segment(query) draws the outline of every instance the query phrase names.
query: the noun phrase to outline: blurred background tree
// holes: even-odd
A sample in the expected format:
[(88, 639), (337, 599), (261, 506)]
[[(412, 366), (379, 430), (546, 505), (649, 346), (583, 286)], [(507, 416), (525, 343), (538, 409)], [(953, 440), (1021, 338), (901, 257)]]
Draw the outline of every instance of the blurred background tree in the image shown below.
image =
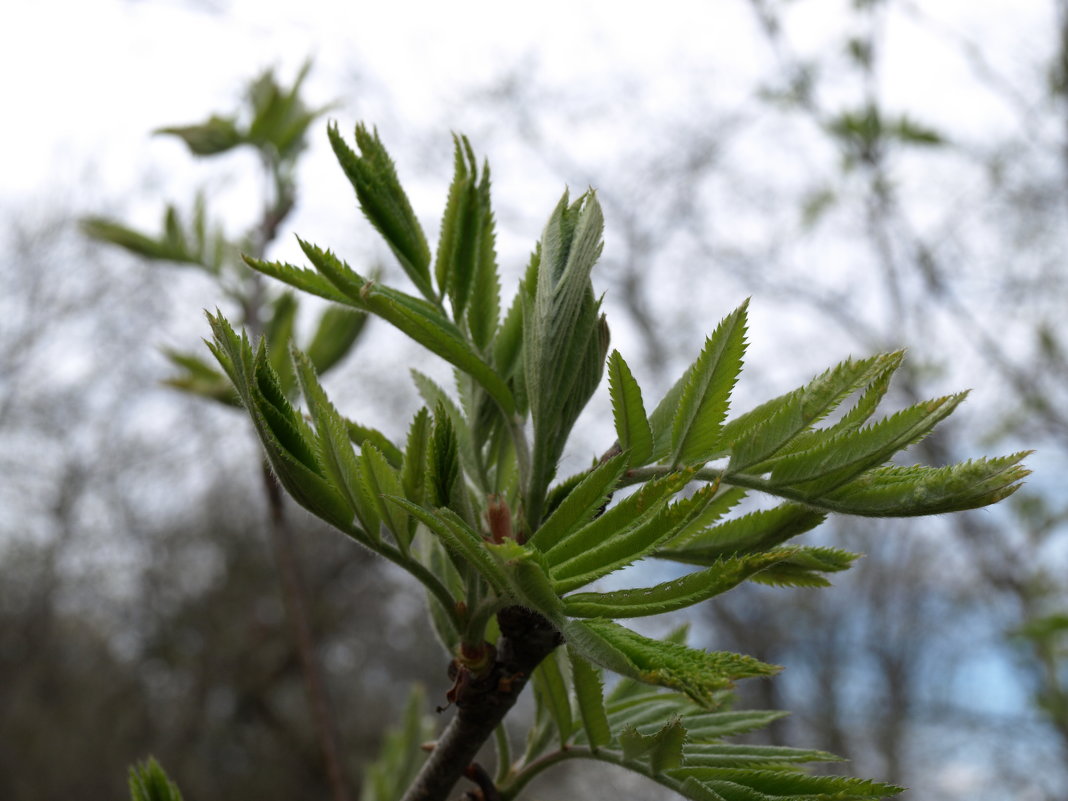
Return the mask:
[[(421, 178), (423, 191), (444, 195), (441, 127), (464, 131), (491, 157), (497, 178), (550, 199), (562, 183), (597, 186), (608, 219), (607, 300), (634, 323), (612, 334), (627, 352), (646, 354), (642, 383), (664, 381), (694, 355), (677, 352), (673, 330), (686, 342), (746, 294), (754, 296), (753, 364), (775, 366), (749, 386), (755, 395), (796, 385), (824, 360), (905, 345), (925, 383), (975, 384), (974, 413), (924, 445), (923, 461), (947, 462), (977, 448), (962, 437), (984, 418), (1008, 421), (986, 437), (1039, 450), (1035, 476), (1009, 512), (975, 513), (904, 532), (864, 521), (818, 535), (869, 555), (832, 593), (797, 593), (793, 617), (771, 616), (760, 589), (717, 605), (696, 626), (709, 641), (792, 666), (756, 703), (793, 710), (775, 736), (851, 756), (853, 771), (913, 786), (915, 799), (1061, 799), (1068, 780), (1063, 634), (1066, 500), (1053, 478), (1068, 466), (1065, 254), (1068, 250), (1068, 3), (1044, 2), (1037, 31), (1020, 29), (1011, 59), (966, 25), (910, 0), (847, 3), (741, 0), (708, 13), (690, 5), (663, 9), (679, 35), (717, 13), (717, 35), (746, 43), (735, 68), (709, 57), (659, 71), (660, 80), (589, 61), (560, 73), (550, 57), (524, 51), (418, 115), (362, 64), (330, 67), (339, 120), (378, 119), (434, 168)], [(169, 369), (157, 345), (187, 352), (205, 331), (193, 311), (229, 302), (207, 271), (144, 270), (135, 259), (84, 242), (70, 223), (87, 212), (143, 221), (142, 207), (158, 208), (158, 186), (119, 199), (67, 196), (20, 203), (6, 215), (0, 324), (0, 743), (0, 798), (114, 797), (122, 791), (125, 765), (152, 751), (191, 798), (324, 796), (330, 791), (272, 561), (261, 477), (240, 474), (254, 446), (228, 410), (157, 387)], [(354, 788), (388, 721), (396, 718), (427, 633), (414, 628), (405, 642), (382, 642), (376, 614), (421, 621), (420, 602), (384, 568), (322, 533), (294, 509), (288, 513), (307, 590), (308, 618), (340, 731), (347, 783)], [(266, 210), (302, 190), (292, 215), (317, 211), (336, 187), (313, 168), (326, 140), (314, 123), (305, 159), (274, 186), (269, 166), (232, 152), (212, 162), (256, 177), (205, 181), (207, 205), (230, 210), (235, 183), (254, 218), (224, 228), (226, 242), (284, 252), (291, 222), (265, 236)], [(506, 190), (498, 194), (502, 260), (518, 273), (547, 201), (509, 209)], [(337, 387), (407, 404), (414, 394), (386, 369), (398, 345), (369, 329), (361, 346), (384, 367), (375, 387), (347, 387), (343, 365), (331, 377)], [(188, 11), (222, 23), (232, 10), (220, 3)], [(902, 90), (916, 73), (931, 86), (926, 100)], [(783, 327), (792, 333), (793, 351), (768, 353)], [(439, 700), (442, 677), (430, 675), (430, 706)], [(907, 380), (895, 388), (902, 404), (916, 399)], [(316, 221), (305, 229), (351, 225), (348, 219)], [(590, 420), (590, 452), (604, 438)], [(996, 18), (1012, 31), (1017, 9)], [(251, 273), (228, 278), (239, 293)], [(621, 9), (604, 30), (628, 21)], [(951, 590), (931, 592), (948, 574)], [(951, 349), (952, 363), (930, 356)]]

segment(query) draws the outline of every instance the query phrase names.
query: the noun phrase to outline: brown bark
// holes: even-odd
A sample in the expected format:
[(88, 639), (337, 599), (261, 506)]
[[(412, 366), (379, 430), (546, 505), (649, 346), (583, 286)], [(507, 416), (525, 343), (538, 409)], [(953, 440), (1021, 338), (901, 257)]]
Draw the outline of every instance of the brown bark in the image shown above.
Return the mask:
[(452, 671), (455, 681), (452, 700), (457, 710), (414, 782), (401, 801), (443, 801), (472, 763), (477, 753), (512, 707), (533, 671), (562, 641), (561, 635), (545, 618), (521, 607), (507, 607), (497, 615), (501, 634), (497, 646), (495, 660), (489, 668), (477, 676), (455, 662)]

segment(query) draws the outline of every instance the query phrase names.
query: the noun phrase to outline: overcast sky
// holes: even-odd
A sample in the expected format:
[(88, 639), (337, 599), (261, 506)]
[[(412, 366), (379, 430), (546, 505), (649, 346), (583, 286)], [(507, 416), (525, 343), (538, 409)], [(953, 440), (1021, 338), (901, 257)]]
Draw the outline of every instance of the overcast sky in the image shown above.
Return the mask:
[[(618, 85), (636, 81), (654, 85), (664, 107), (684, 101), (695, 72), (715, 77), (718, 96), (742, 91), (771, 60), (756, 34), (751, 10), (744, 0), (659, 0), (655, 3), (565, 0), (513, 3), (487, 1), (370, 3), (357, 0), (141, 0), (11, 0), (0, 28), (0, 105), (5, 119), (0, 167), (0, 188), (7, 199), (72, 179), (71, 168), (89, 161), (97, 163), (102, 180), (119, 188), (144, 173), (145, 132), (165, 122), (199, 118), (208, 110), (230, 106), (237, 89), (260, 68), (275, 65), (291, 72), (309, 54), (317, 61), (310, 96), (352, 92), (358, 75), (388, 89), (391, 113), (401, 120), (424, 123), (450, 118), (450, 106), (462, 91), (520, 63), (536, 62), (543, 82)], [(960, 95), (969, 80), (966, 66), (929, 27), (900, 24), (888, 36), (908, 44), (887, 49), (896, 55), (886, 69), (887, 99), (933, 116), (968, 116), (983, 124), (995, 124), (1000, 110), (976, 94)], [(1048, 23), (1047, 2), (940, 0), (922, 4), (937, 28), (981, 42), (986, 57), (1010, 73), (1025, 65), (1029, 45)], [(808, 0), (791, 4), (791, 35), (799, 49), (814, 51), (841, 31), (843, 1)]]

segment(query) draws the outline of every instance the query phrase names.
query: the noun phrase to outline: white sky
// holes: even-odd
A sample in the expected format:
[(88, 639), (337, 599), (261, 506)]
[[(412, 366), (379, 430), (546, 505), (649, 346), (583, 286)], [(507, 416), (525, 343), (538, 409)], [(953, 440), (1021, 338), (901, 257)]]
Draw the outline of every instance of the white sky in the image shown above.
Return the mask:
[[(231, 107), (235, 93), (261, 67), (279, 65), (285, 79), (309, 53), (316, 61), (310, 97), (352, 90), (351, 76), (362, 74), (387, 85), (396, 118), (419, 124), (449, 119), (449, 103), (463, 87), (481, 83), (525, 58), (536, 57), (543, 81), (618, 84), (626, 80), (653, 82), (665, 107), (682, 102), (694, 71), (707, 71), (720, 97), (745, 88), (756, 73), (770, 65), (767, 51), (754, 34), (753, 17), (745, 0), (659, 0), (655, 3), (562, 0), (516, 3), (482, 1), (369, 3), (356, 0), (238, 0), (200, 3), (160, 0), (8, 0), (0, 33), (0, 104), (5, 120), (0, 158), (0, 193), (9, 199), (79, 178), (71, 169), (91, 160), (99, 167), (98, 179), (117, 187), (133, 184), (144, 171), (145, 133), (157, 125), (201, 118), (207, 111)], [(936, 116), (969, 114), (988, 123), (997, 112), (975, 97), (956, 109), (945, 104), (966, 78), (964, 64), (948, 57), (943, 43), (906, 24), (889, 33), (910, 40), (887, 70), (888, 97)], [(1049, 13), (1044, 2), (941, 0), (922, 4), (951, 31), (980, 37), (986, 56), (1011, 70), (1014, 57), (1026, 60), (1029, 44)], [(841, 28), (844, 3), (828, 0), (791, 3), (791, 33), (800, 48), (815, 51)]]

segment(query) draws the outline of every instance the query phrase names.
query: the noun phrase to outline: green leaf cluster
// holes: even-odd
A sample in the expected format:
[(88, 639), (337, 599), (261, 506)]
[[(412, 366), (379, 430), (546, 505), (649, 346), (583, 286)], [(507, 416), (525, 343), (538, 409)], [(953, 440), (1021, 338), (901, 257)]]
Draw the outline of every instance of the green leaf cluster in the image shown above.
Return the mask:
[[(143, 232), (106, 217), (94, 216), (81, 219), (82, 230), (91, 238), (119, 247), (147, 261), (203, 270), (210, 275), (241, 312), (242, 324), (265, 336), (271, 362), (286, 396), (296, 391), (295, 376), (289, 362), (288, 350), (296, 322), (298, 301), (290, 291), (267, 292), (258, 276), (248, 271), (241, 259), (242, 251), (262, 254), (296, 202), (294, 175), (297, 159), (305, 148), (308, 129), (329, 107), (310, 108), (300, 94), (311, 65), (306, 62), (290, 87), (281, 86), (269, 70), (249, 85), (243, 106), (229, 116), (213, 115), (204, 123), (160, 128), (157, 133), (179, 137), (196, 157), (218, 156), (240, 146), (254, 149), (269, 175), (268, 202), (262, 219), (244, 236), (232, 241), (220, 221), (211, 218), (203, 192), (197, 194), (190, 215), (183, 214), (173, 203), (165, 207), (159, 233)], [(320, 374), (332, 368), (350, 351), (366, 324), (366, 313), (332, 305), (321, 313), (304, 351)], [(177, 389), (232, 405), (238, 403), (233, 387), (224, 374), (197, 353), (168, 349), (163, 352), (179, 372), (164, 383)]]
[(129, 775), (129, 787), (132, 801), (182, 801), (182, 796), (176, 784), (172, 782), (158, 762), (153, 756), (149, 759), (130, 768)]
[[(844, 360), (795, 389), (738, 414), (731, 405), (746, 350), (747, 302), (725, 316), (705, 341), (697, 356), (650, 413), (637, 378), (619, 351), (608, 352), (608, 330), (590, 276), (603, 247), (603, 215), (595, 192), (563, 197), (552, 213), (507, 311), (502, 316), (488, 173), (465, 138), (454, 138), (454, 170), (433, 258), (431, 247), (378, 133), (358, 125), (353, 149), (332, 125), (329, 138), (365, 216), (388, 244), (414, 292), (359, 274), (330, 250), (299, 240), (311, 269), (256, 257), (245, 258), (255, 271), (359, 313), (377, 316), (453, 367), (456, 387), (446, 387), (413, 370), (421, 400), (403, 441), (345, 419), (321, 389), (315, 353), (281, 349), (267, 336), (254, 343), (217, 314), (211, 316), (213, 354), (251, 417), (272, 468), (295, 500), (355, 540), (406, 569), (426, 587), (436, 631), (461, 672), (482, 676), (500, 634), (494, 616), (506, 607), (523, 606), (554, 626), (568, 646), (544, 659), (533, 674), (538, 713), (523, 760), (503, 760), (497, 777), (503, 797), (510, 798), (537, 772), (557, 761), (583, 755), (630, 767), (693, 799), (874, 799), (897, 789), (858, 780), (807, 775), (796, 764), (831, 759), (821, 752), (727, 744), (723, 738), (769, 722), (769, 713), (730, 711), (731, 689), (738, 679), (772, 676), (778, 669), (747, 656), (688, 647), (678, 638), (650, 639), (616, 621), (678, 611), (708, 601), (744, 582), (821, 587), (857, 555), (795, 542), (833, 513), (873, 516), (927, 515), (985, 506), (1012, 494), (1027, 473), (1020, 454), (936, 467), (900, 465), (899, 454), (929, 434), (965, 397), (961, 394), (932, 399), (886, 415), (878, 412), (903, 357), (900, 352)], [(556, 475), (563, 448), (606, 370), (616, 438), (585, 472), (562, 480)], [(605, 589), (600, 580), (647, 558), (674, 563), (674, 577), (655, 585)], [(303, 412), (288, 399), (288, 374), (303, 396)], [(606, 697), (603, 669), (623, 677)], [(503, 734), (498, 751), (510, 752)]]

